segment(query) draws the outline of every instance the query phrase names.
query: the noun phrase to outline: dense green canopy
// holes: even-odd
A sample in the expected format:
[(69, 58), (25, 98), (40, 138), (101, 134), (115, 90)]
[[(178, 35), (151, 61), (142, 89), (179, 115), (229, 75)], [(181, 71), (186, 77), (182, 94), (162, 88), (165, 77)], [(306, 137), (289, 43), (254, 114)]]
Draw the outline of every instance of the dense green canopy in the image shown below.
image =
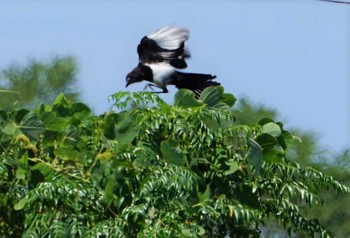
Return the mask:
[(34, 110), (20, 109), (0, 112), (0, 181), (1, 187), (0, 220), (0, 235), (35, 237), (222, 237), (258, 237), (266, 221), (273, 221), (283, 225), (287, 231), (307, 236), (318, 234), (322, 237), (332, 236), (317, 220), (309, 219), (303, 210), (320, 203), (324, 191), (349, 192), (349, 188), (314, 168), (301, 166), (297, 163), (289, 160), (288, 153), (298, 139), (284, 128), (282, 123), (265, 117), (256, 124), (246, 125), (235, 122), (235, 114), (231, 108), (236, 100), (233, 95), (223, 93), (223, 87), (209, 87), (197, 101), (189, 90), (180, 90), (175, 96), (174, 105), (168, 105), (156, 95), (144, 92), (136, 93), (120, 92), (112, 96), (116, 110), (99, 116), (93, 115), (89, 107), (82, 103), (69, 101), (61, 94), (52, 105), (41, 105)]

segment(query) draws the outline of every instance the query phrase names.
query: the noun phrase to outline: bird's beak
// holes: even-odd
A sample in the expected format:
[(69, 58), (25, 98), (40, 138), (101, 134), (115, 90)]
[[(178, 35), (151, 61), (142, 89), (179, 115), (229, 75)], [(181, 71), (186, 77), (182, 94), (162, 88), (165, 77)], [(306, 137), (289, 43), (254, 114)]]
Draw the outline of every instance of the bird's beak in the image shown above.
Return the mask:
[(129, 76), (126, 80), (126, 82), (127, 82), (125, 87), (127, 87), (131, 84)]

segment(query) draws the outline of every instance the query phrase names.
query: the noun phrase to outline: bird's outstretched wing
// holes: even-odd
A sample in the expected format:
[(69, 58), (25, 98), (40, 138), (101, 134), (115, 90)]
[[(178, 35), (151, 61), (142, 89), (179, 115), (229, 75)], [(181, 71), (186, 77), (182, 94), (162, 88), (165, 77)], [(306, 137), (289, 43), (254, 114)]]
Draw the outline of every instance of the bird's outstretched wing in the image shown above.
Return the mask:
[(189, 52), (185, 48), (184, 42), (189, 39), (189, 31), (183, 28), (167, 26), (156, 31), (142, 38), (142, 39), (137, 49), (138, 54), (140, 63), (147, 64), (158, 62), (167, 62), (174, 67), (182, 69), (187, 67), (185, 59), (190, 57)]

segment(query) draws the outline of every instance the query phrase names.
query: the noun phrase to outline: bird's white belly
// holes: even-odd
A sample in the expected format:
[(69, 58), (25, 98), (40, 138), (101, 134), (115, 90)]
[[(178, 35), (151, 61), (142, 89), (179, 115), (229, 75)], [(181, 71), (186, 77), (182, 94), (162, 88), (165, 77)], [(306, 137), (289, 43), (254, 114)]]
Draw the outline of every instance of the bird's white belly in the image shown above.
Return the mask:
[(153, 83), (160, 87), (164, 87), (167, 83), (171, 81), (171, 75), (174, 74), (175, 70), (170, 64), (162, 62), (162, 63), (151, 64), (147, 64), (147, 66), (151, 68), (153, 73)]

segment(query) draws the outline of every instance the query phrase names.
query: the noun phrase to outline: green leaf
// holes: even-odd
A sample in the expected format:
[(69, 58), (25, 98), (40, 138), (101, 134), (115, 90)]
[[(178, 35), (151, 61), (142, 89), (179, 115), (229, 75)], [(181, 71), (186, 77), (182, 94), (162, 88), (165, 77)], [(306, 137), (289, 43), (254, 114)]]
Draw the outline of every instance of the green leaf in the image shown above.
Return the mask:
[(66, 118), (60, 117), (56, 117), (51, 123), (47, 124), (47, 129), (53, 131), (64, 131), (69, 122), (70, 121)]
[[(271, 135), (266, 133), (263, 133), (256, 138), (256, 142), (260, 145), (263, 150), (263, 155), (264, 161), (269, 162), (275, 163), (279, 162), (283, 159), (284, 153), (283, 147), (278, 144), (278, 139)], [(265, 124), (268, 125), (269, 123)]]
[(182, 229), (182, 235), (185, 237), (194, 237), (194, 235), (191, 229), (187, 228), (186, 229)]
[(28, 200), (27, 198), (23, 198), (15, 204), (14, 207), (15, 210), (22, 210), (25, 206), (27, 204)]
[(180, 237), (203, 237), (201, 236), (205, 235), (205, 229), (201, 226), (195, 223), (194, 224), (190, 224), (190, 227), (188, 228), (183, 228), (182, 231), (182, 236)]
[(234, 117), (231, 115), (226, 114), (228, 113), (224, 113), (214, 114), (214, 115), (209, 113), (202, 119), (203, 123), (210, 129), (215, 131), (216, 130), (220, 128), (221, 129), (227, 129), (233, 126), (234, 122)]
[(17, 124), (21, 122), (21, 119), (22, 121), (24, 117), (30, 113), (31, 114), (34, 114), (29, 112), (31, 111), (27, 110), (28, 109), (20, 109), (16, 111), (15, 111), (14, 115), (14, 119)]
[(104, 136), (109, 139), (114, 139), (115, 137), (115, 126), (118, 116), (118, 114), (114, 113), (108, 113), (104, 118), (104, 122), (103, 126)]
[(175, 95), (174, 101), (174, 105), (176, 106), (187, 107), (197, 107), (202, 105), (202, 103), (201, 103), (195, 99), (195, 94), (191, 91), (187, 89), (180, 89)]
[(203, 101), (204, 103), (210, 107), (215, 107), (220, 101), (222, 97), (224, 89), (220, 86), (215, 86), (213, 87), (208, 87), (203, 90), (199, 98), (199, 100)]
[(224, 115), (224, 114), (220, 116), (219, 120), (219, 124), (221, 129), (226, 129), (230, 128), (234, 125), (235, 121), (235, 118), (232, 116)]
[(53, 105), (58, 105), (62, 103), (66, 103), (66, 99), (65, 98), (64, 93), (60, 93), (62, 94), (59, 94), (53, 103)]
[(211, 195), (210, 187), (209, 184), (206, 188), (205, 192), (203, 193), (198, 193), (198, 198), (201, 204), (202, 203), (203, 203), (209, 200)]
[(34, 141), (38, 140), (40, 135), (45, 132), (45, 128), (43, 122), (37, 119), (35, 114), (33, 113), (29, 113), (25, 116), (24, 116), (19, 125), (19, 129), (31, 140), (35, 140)]
[(205, 229), (201, 226), (198, 225), (197, 227), (198, 231), (197, 230), (197, 235), (201, 237), (201, 236), (205, 235)]
[(21, 134), (17, 126), (14, 122), (10, 121), (9, 121), (5, 124), (4, 128), (1, 129), (2, 132), (8, 135), (12, 135), (14, 136), (20, 134)]
[(26, 176), (26, 170), (22, 168), (18, 168), (16, 172), (16, 178), (19, 180), (25, 180)]
[(238, 163), (233, 160), (229, 160), (224, 163), (229, 166), (229, 169), (224, 172), (225, 175), (229, 175), (235, 173), (239, 168)]
[(139, 128), (136, 123), (132, 120), (131, 116), (128, 114), (120, 115), (122, 114), (117, 114), (116, 121), (116, 125), (114, 129), (115, 133), (115, 139), (121, 144), (129, 144), (138, 136), (139, 132)]
[(113, 202), (115, 197), (114, 192), (115, 186), (116, 188), (117, 183), (114, 176), (110, 176), (108, 179), (107, 183), (104, 190), (105, 194), (105, 196), (108, 206), (110, 207), (112, 203)]
[(263, 151), (263, 157), (265, 162), (274, 163), (279, 163), (283, 161), (284, 155), (284, 151), (282, 147), (280, 146), (274, 146), (274, 147)]
[(28, 154), (26, 153), (17, 161), (19, 161), (19, 165), (16, 171), (16, 178), (21, 180), (25, 180), (26, 178), (27, 171), (28, 165)]
[(161, 152), (165, 160), (169, 163), (177, 165), (184, 165), (186, 161), (183, 153), (180, 149), (178, 144), (175, 140), (167, 139), (169, 140), (162, 141), (160, 147)]
[(215, 119), (209, 117), (205, 117), (204, 119), (203, 117), (203, 122), (206, 126), (207, 127), (210, 129), (215, 131), (216, 130), (220, 128), (219, 122)]
[(79, 102), (75, 102), (77, 103), (73, 103), (71, 107), (72, 107), (72, 111), (76, 113), (79, 112), (86, 112), (90, 113), (91, 111), (91, 110), (86, 104)]
[(164, 101), (160, 99), (158, 103), (158, 105), (159, 109), (163, 112), (169, 112), (172, 108), (172, 106), (168, 104)]
[(0, 124), (1, 122), (1, 121), (6, 120), (8, 119), (8, 115), (6, 111), (4, 110), (0, 110)]
[(53, 175), (55, 171), (52, 167), (52, 166), (49, 165), (45, 163), (39, 163), (35, 164), (32, 168), (31, 166), (31, 170), (36, 170), (40, 172), (46, 179), (51, 179), (51, 178)]
[(259, 175), (262, 166), (263, 160), (263, 155), (262, 151), (263, 151), (262, 147), (255, 141), (253, 139), (249, 139), (248, 142), (249, 147), (250, 147), (247, 157), (248, 162), (253, 166), (255, 175)]
[(91, 112), (90, 108), (86, 105), (82, 103), (75, 103), (71, 105), (71, 107), (70, 111), (72, 115), (71, 120), (72, 121), (78, 121), (78, 122), (86, 120), (86, 118), (89, 118), (91, 114)]
[(220, 101), (220, 102), (217, 103), (213, 108), (220, 110), (227, 111), (231, 108), (225, 103)]
[(258, 124), (263, 126), (264, 125), (270, 122), (274, 122), (275, 121), (270, 118), (261, 118), (263, 119), (259, 120)]
[(264, 133), (260, 135), (254, 140), (265, 150), (266, 149), (270, 149), (274, 147), (274, 146), (278, 144), (277, 139), (273, 136), (269, 134)]
[(235, 103), (237, 100), (234, 96), (233, 94), (225, 93), (222, 96), (222, 97), (221, 101), (225, 103), (230, 107), (232, 107)]
[(44, 112), (41, 116), (40, 118), (42, 122), (43, 122), (46, 129), (52, 131), (64, 131), (69, 121), (67, 118), (59, 117), (57, 117), (55, 112)]
[(273, 122), (269, 122), (265, 124), (262, 127), (263, 133), (265, 133), (270, 135), (276, 137), (280, 136), (282, 133), (280, 126)]
[(283, 131), (282, 136), (279, 137), (278, 140), (279, 138), (279, 143), (283, 148), (285, 150), (294, 144), (294, 137), (291, 133), (287, 131)]
[(70, 148), (62, 147), (58, 147), (60, 148), (56, 148), (54, 152), (56, 156), (58, 156), (60, 159), (68, 161), (79, 161), (80, 152), (74, 150)]
[(151, 165), (150, 161), (148, 157), (144, 157), (140, 156), (139, 157), (138, 156), (135, 160), (134, 159), (132, 164), (134, 168), (140, 169), (144, 169), (150, 167), (148, 166), (152, 166)]
[(49, 111), (45, 111), (40, 115), (40, 119), (44, 124), (47, 129), (47, 124), (50, 124), (56, 117), (56, 113), (54, 112)]

